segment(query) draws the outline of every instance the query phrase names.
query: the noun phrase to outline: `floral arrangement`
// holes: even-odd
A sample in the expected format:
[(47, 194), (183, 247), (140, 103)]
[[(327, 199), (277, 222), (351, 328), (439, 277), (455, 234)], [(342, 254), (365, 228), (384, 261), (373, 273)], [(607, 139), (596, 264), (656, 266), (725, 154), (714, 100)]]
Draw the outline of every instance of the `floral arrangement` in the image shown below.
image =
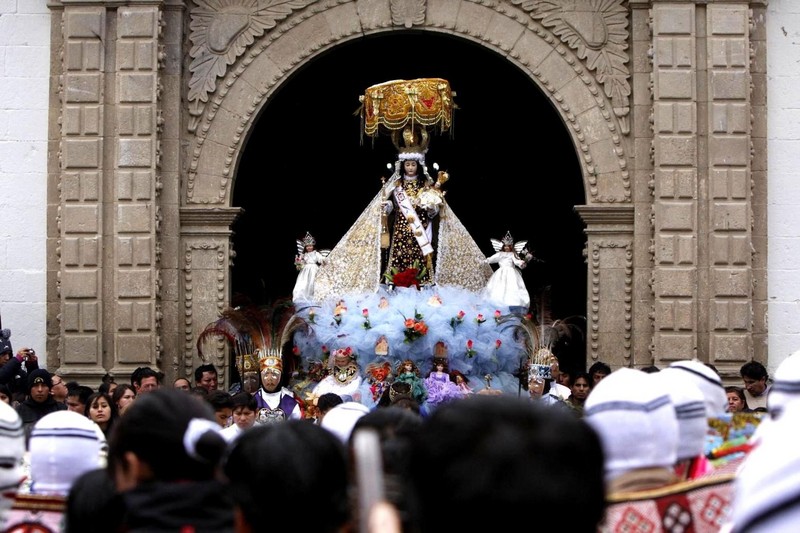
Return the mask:
[(419, 289), (420, 282), (427, 274), (427, 270), (424, 266), (420, 266), (419, 261), (415, 261), (412, 267), (401, 271), (399, 271), (394, 267), (389, 270), (385, 275), (387, 282), (397, 287), (409, 287), (413, 286)]
[(495, 342), (495, 350), (497, 350), (501, 347), (502, 343), (503, 342), (499, 339), (498, 338)]
[(464, 310), (460, 310), (457, 315), (450, 319), (450, 326), (453, 328), (454, 332), (457, 326), (462, 324), (465, 316)]
[(483, 324), (486, 320), (483, 314), (480, 313), (476, 315), (475, 322), (480, 325), (481, 324)]
[(477, 354), (476, 349), (475, 351), (473, 347), (474, 345), (473, 340), (469, 339), (466, 343), (466, 354), (467, 358), (472, 358)]
[(496, 323), (500, 323), (502, 315), (500, 311), (501, 310), (495, 310), (494, 314), (494, 318)]
[(428, 330), (428, 325), (423, 321), (424, 316), (415, 310), (415, 317), (405, 319), (404, 326), (405, 327), (404, 334), (405, 336), (404, 343), (410, 343), (427, 334)]
[(362, 315), (364, 319), (363, 326), (364, 329), (371, 329), (371, 323), (369, 317), (369, 312), (368, 308), (364, 308), (363, 310), (362, 308)]
[(294, 259), (294, 264), (297, 271), (301, 271), (304, 266), (304, 263), (303, 258), (301, 255), (296, 255)]
[(351, 347), (347, 347), (334, 350), (331, 355), (335, 358), (340, 357), (345, 357), (355, 359), (356, 357)]

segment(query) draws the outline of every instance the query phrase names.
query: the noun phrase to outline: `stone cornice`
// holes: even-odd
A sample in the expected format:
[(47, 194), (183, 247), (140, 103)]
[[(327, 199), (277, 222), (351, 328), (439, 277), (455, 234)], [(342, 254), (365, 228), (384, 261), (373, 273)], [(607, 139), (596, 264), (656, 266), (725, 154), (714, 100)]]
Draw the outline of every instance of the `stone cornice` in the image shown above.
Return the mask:
[(210, 233), (226, 233), (230, 231), (230, 227), (242, 211), (241, 208), (234, 207), (230, 208), (218, 207), (180, 207), (180, 221), (182, 229), (182, 234)]
[(575, 211), (580, 215), (582, 220), (589, 226), (602, 225), (632, 225), (634, 221), (634, 213), (635, 209), (633, 205), (607, 205), (603, 206), (591, 205), (574, 206)]

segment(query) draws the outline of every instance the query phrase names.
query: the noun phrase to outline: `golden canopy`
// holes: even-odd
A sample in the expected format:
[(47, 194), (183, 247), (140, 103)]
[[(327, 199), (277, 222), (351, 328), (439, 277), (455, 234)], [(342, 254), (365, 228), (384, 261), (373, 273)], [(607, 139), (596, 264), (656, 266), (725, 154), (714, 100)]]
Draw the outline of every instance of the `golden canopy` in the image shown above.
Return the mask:
[(404, 129), (407, 125), (427, 127), (436, 126), (443, 132), (450, 128), (455, 105), (453, 101), (454, 95), (448, 81), (440, 78), (423, 78), (412, 80), (393, 80), (369, 87), (359, 99), (362, 103), (361, 111), (364, 131), (368, 136), (376, 136), (382, 127), (390, 132)]

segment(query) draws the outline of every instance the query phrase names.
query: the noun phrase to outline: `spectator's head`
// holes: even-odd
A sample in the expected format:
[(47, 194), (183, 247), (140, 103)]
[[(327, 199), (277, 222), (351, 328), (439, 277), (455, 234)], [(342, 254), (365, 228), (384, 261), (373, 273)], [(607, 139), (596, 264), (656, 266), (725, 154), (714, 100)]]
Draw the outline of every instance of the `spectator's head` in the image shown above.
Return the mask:
[(118, 416), (118, 410), (110, 395), (107, 393), (97, 391), (91, 394), (86, 401), (84, 415), (97, 424), (103, 431), (108, 436)]
[(195, 387), (199, 387), (207, 389), (210, 392), (218, 389), (218, 373), (213, 364), (205, 364), (195, 368)]
[(1, 366), (8, 362), (13, 355), (13, 351), (10, 339), (11, 333), (10, 329), (0, 329), (0, 366)]
[(102, 453), (106, 445), (105, 437), (96, 424), (82, 414), (62, 409), (43, 416), (33, 427), (29, 441), (31, 480), (31, 492), (36, 493), (66, 496), (75, 479), (87, 471), (101, 467), (103, 462)]
[(174, 482), (180, 480), (204, 481), (213, 479), (226, 446), (210, 405), (180, 391), (172, 389), (160, 389), (137, 398), (115, 425), (110, 442), (108, 464), (118, 491), (128, 490), (143, 482), (152, 481)]
[(741, 412), (749, 409), (744, 392), (743, 388), (736, 386), (726, 386), (725, 389), (728, 401), (727, 412)]
[(140, 367), (135, 370), (131, 377), (131, 382), (137, 395), (154, 391), (160, 387), (161, 379), (161, 374), (150, 367)]
[(767, 402), (767, 409), (771, 418), (776, 419), (780, 417), (783, 410), (789, 402), (800, 399), (800, 349), (781, 362), (775, 372), (773, 383), (768, 393)]
[(503, 509), (484, 522), (499, 532), (519, 529), (520, 514), (536, 509), (544, 510), (535, 516), (536, 530), (546, 531), (564, 529), (564, 516), (570, 516), (569, 531), (596, 532), (604, 513), (603, 456), (599, 439), (589, 426), (566, 410), (560, 411), (516, 397), (475, 395), (462, 400), (444, 403), (429, 416), (413, 437), (409, 460), (409, 482), (419, 510), (416, 519), (422, 533), (438, 531), (469, 531), (475, 529), (475, 514), (465, 510)]
[(115, 404), (120, 415), (123, 414), (136, 398), (136, 394), (135, 390), (132, 386), (125, 384), (120, 384), (114, 392), (112, 396), (112, 400)]
[(744, 383), (744, 387), (752, 396), (757, 397), (765, 393), (767, 386), (768, 374), (764, 365), (757, 361), (752, 360), (742, 365), (740, 369), (740, 374)]
[[(264, 528), (266, 524), (276, 531), (297, 529), (297, 517), (302, 516), (303, 530), (327, 533), (341, 532), (348, 521), (349, 515), (347, 459), (344, 446), (335, 436), (319, 426), (303, 420), (289, 420), (278, 424), (258, 425), (240, 435), (233, 445), (224, 467), (234, 501), (244, 522), (254, 531)], [(266, 483), (270, 486), (270, 505), (264, 505), (263, 492)], [(309, 512), (308, 502), (314, 502), (313, 511)]]
[(0, 402), (2, 402), (11, 405), (13, 399), (11, 390), (7, 384), (0, 384)]
[(50, 395), (52, 384), (52, 378), (49, 372), (45, 369), (36, 369), (28, 375), (28, 394), (31, 400), (37, 403), (43, 403), (47, 401)]
[(597, 361), (591, 365), (588, 371), (589, 374), (592, 378), (592, 382), (590, 385), (593, 387), (597, 385), (599, 381), (611, 374), (611, 369), (609, 365), (601, 361)]
[(338, 395), (334, 393), (327, 393), (320, 395), (316, 402), (317, 416), (317, 422), (321, 423), (328, 411), (337, 405), (343, 403), (343, 399)]
[(245, 392), (236, 393), (232, 398), (233, 409), (232, 414), (233, 423), (237, 425), (241, 429), (247, 429), (251, 427), (255, 424), (255, 417), (258, 408), (256, 398), (249, 393)]
[(69, 389), (66, 402), (68, 410), (73, 411), (82, 415), (86, 412), (87, 404), (89, 397), (94, 393), (93, 389), (87, 386), (79, 385), (71, 389)]
[(620, 368), (605, 378), (593, 388), (585, 403), (584, 420), (600, 435), (605, 457), (605, 475), (608, 482), (634, 470), (650, 468), (672, 469), (677, 461), (679, 431), (675, 409), (661, 378), (664, 371), (654, 374), (649, 374), (630, 368)]
[(66, 403), (67, 398), (68, 394), (68, 389), (66, 384), (62, 376), (56, 373), (51, 376), (52, 380), (51, 393), (54, 399), (58, 402), (62, 403)]
[(215, 414), (215, 419), (219, 425), (223, 428), (228, 426), (232, 417), (233, 405), (231, 394), (226, 391), (220, 390), (213, 390), (208, 393), (206, 400), (211, 406)]
[(173, 388), (180, 390), (187, 391), (187, 392), (191, 390), (191, 385), (188, 379), (183, 377), (178, 377), (173, 382)]
[(661, 371), (671, 369), (680, 371), (687, 374), (704, 395), (706, 408), (706, 415), (709, 417), (716, 417), (725, 413), (727, 405), (727, 397), (719, 374), (706, 364), (696, 360), (682, 360), (671, 363), (667, 368)]

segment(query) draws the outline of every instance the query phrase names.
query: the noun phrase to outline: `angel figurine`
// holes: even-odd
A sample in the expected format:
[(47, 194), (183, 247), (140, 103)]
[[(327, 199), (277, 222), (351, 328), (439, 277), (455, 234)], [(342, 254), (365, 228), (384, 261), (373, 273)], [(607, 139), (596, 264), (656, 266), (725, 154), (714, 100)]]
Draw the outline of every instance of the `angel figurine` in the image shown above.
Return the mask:
[(530, 297), (520, 271), (524, 268), (533, 257), (527, 248), (527, 240), (515, 242), (508, 231), (502, 240), (490, 239), (492, 246), (496, 253), (484, 260), (488, 264), (499, 264), (499, 268), (490, 277), (484, 290), (484, 297), (492, 302), (507, 306), (513, 311), (526, 312), (530, 305)]
[(313, 298), (315, 278), (320, 265), (325, 263), (330, 250), (315, 250), (316, 241), (308, 231), (304, 238), (296, 241), (297, 245), (297, 255), (295, 258), (295, 265), (299, 272), (293, 291), (293, 302), (309, 301)]

